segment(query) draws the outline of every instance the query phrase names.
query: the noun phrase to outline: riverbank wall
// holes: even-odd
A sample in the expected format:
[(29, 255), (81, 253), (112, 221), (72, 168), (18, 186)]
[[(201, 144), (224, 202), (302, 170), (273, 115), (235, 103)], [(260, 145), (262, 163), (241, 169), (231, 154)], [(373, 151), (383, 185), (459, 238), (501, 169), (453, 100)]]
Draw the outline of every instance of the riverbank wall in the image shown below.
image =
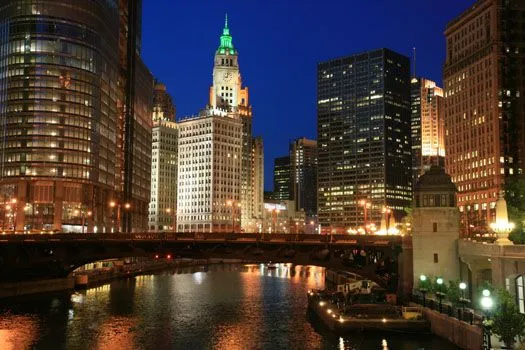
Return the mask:
[(424, 317), (430, 322), (430, 328), (432, 333), (446, 339), (462, 349), (469, 350), (478, 350), (482, 348), (482, 339), (483, 335), (480, 327), (466, 323), (457, 319), (430, 309), (424, 307), (423, 312)]
[(4, 283), (0, 284), (0, 299), (3, 298), (16, 297), (20, 296), (44, 293), (51, 293), (74, 289), (75, 281), (71, 275), (70, 277), (59, 279), (51, 279), (35, 281), (11, 283)]
[(239, 263), (244, 263), (238, 260), (229, 261), (221, 260), (151, 260), (151, 261), (122, 265), (109, 269), (101, 269), (78, 271), (65, 278), (11, 283), (0, 283), (0, 299), (39, 294), (61, 292), (74, 290), (76, 288), (89, 288), (98, 286), (115, 280), (144, 274), (157, 272), (174, 268), (216, 264)]

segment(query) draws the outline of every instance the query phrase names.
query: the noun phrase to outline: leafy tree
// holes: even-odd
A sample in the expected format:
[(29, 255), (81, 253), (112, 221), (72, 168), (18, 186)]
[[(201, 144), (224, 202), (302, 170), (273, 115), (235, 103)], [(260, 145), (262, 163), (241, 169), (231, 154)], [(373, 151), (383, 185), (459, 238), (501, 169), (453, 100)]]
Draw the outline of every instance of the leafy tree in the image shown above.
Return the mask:
[(432, 277), (430, 276), (426, 276), (426, 280), (424, 281), (423, 282), (420, 278), (419, 281), (418, 286), (418, 290), (422, 290), (423, 289), (427, 291), (427, 293), (429, 293), (433, 291), (433, 286)]
[(454, 281), (450, 280), (448, 283), (447, 292), (446, 298), (454, 305), (458, 305), (461, 295), (461, 291), (459, 287), (460, 280)]
[(517, 176), (510, 177), (506, 180), (505, 189), (505, 198), (507, 205), (509, 220), (515, 224), (515, 229), (510, 233), (509, 237), (515, 244), (525, 244), (525, 235), (524, 231), (525, 225), (525, 177), (517, 175)]
[(497, 289), (495, 296), (495, 310), (493, 320), (493, 330), (500, 340), (505, 343), (507, 347), (513, 348), (517, 336), (519, 338), (525, 335), (525, 317), (519, 313), (513, 297), (505, 289)]

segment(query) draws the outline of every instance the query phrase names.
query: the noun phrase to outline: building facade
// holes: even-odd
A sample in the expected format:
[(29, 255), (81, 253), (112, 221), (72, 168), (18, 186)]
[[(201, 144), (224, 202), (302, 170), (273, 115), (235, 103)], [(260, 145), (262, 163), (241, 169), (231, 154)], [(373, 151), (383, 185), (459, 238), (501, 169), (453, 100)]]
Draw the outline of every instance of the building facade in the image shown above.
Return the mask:
[[(379, 224), (383, 207), (387, 207), (394, 211), (394, 216), (401, 217), (403, 209), (410, 206), (411, 200), (410, 97), (410, 64), (408, 58), (387, 49), (377, 50), (323, 62), (318, 65), (317, 87), (318, 103), (318, 217), (322, 233), (334, 232), (345, 233), (349, 229), (373, 222)], [(360, 203), (370, 203), (363, 208)]]
[(432, 81), (424, 78), (411, 78), (411, 123), (412, 157), (413, 183), (414, 185), (419, 177), (433, 165), (437, 165), (444, 166), (445, 153), (444, 136), (444, 101), (443, 90)]
[(525, 160), (525, 109), (523, 95), (525, 49), (525, 30), (521, 14), (525, 9), (524, 1), (480, 0), (447, 25), (445, 32), (446, 40), (446, 61), (444, 67), (445, 112), (445, 142), (447, 151), (446, 168), (458, 188), (458, 204), (462, 217), (463, 234), (469, 234), (486, 231), (487, 226), (494, 218), (495, 203), (507, 177), (522, 174)]
[(308, 218), (316, 215), (317, 211), (317, 142), (314, 140), (309, 140), (304, 137), (294, 140), (290, 145), (290, 161), (291, 195), (295, 202), (296, 210), (303, 210)]
[(274, 172), (273, 170), (274, 177), (273, 181), (274, 183), (273, 200), (291, 200), (292, 196), (291, 189), (292, 185), (291, 176), (290, 156), (285, 156), (283, 157), (279, 157), (274, 159)]
[[(115, 199), (124, 197), (124, 170), (125, 148), (123, 142), (125, 136), (122, 116), (128, 96), (134, 96), (138, 118), (147, 114), (150, 120), (149, 99), (151, 88), (147, 69), (143, 66), (130, 70), (120, 49), (124, 36), (126, 45), (136, 45), (141, 32), (136, 30), (141, 2), (127, 2), (114, 0), (60, 1), (13, 1), (0, 5), (0, 58), (2, 74), (0, 80), (0, 117), (3, 126), (0, 132), (4, 141), (0, 149), (2, 154), (0, 187), (1, 201), (15, 203), (1, 216), (4, 220), (3, 226), (18, 230), (45, 229), (69, 232), (105, 232), (117, 230), (116, 213), (108, 204)], [(139, 172), (145, 169), (147, 177), (136, 176), (138, 183), (136, 197), (149, 200), (149, 184), (151, 133), (146, 122), (137, 143), (149, 135), (149, 142), (144, 143), (146, 153), (143, 167), (138, 166)], [(130, 209), (147, 217), (147, 209), (136, 205)], [(124, 81), (129, 81), (136, 91), (127, 96)], [(128, 22), (128, 5), (134, 9), (133, 21)], [(142, 69), (137, 78), (129, 72)], [(142, 148), (135, 155), (141, 157)], [(136, 35), (123, 34), (133, 31)]]
[(117, 171), (120, 171), (120, 182), (117, 194), (111, 201), (117, 205), (111, 209), (111, 214), (120, 224), (119, 230), (123, 232), (140, 231), (148, 230), (148, 211), (150, 198), (152, 127), (153, 77), (140, 57), (141, 43), (141, 30), (142, 0), (119, 0), (119, 59), (120, 63), (119, 86), (120, 97), (118, 104), (120, 118), (117, 123), (119, 148), (124, 151), (118, 152), (117, 161)]
[(151, 196), (149, 208), (149, 230), (176, 230), (178, 164), (178, 126), (175, 120), (175, 107), (170, 96), (167, 92), (164, 84), (156, 83), (154, 91), (152, 144), (151, 183)]
[(240, 187), (242, 160), (242, 134), (243, 124), (238, 115), (216, 110), (205, 110), (200, 116), (179, 120), (178, 175), (177, 224), (177, 232), (241, 232), (241, 212)]

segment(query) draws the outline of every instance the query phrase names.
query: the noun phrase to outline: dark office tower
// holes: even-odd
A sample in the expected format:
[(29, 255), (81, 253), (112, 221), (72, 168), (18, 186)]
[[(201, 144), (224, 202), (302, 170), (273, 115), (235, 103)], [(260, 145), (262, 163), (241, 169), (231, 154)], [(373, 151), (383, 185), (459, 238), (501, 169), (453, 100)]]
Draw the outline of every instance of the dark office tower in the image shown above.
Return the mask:
[(157, 81), (156, 81), (154, 85), (153, 100), (153, 114), (152, 119), (154, 122), (160, 120), (176, 122), (176, 108), (171, 96), (167, 91), (165, 85)]
[(432, 81), (424, 78), (411, 78), (411, 124), (413, 184), (414, 186), (419, 176), (429, 169), (431, 165), (435, 165), (444, 166), (445, 151), (444, 140), (444, 109), (443, 90)]
[(119, 122), (120, 147), (123, 151), (123, 158), (117, 158), (121, 171), (121, 185), (119, 196), (113, 200), (121, 207), (122, 225), (122, 232), (129, 232), (136, 230), (148, 230), (148, 211), (150, 196), (151, 165), (152, 128), (153, 77), (143, 62), (140, 56), (141, 30), (141, 20), (142, 0), (119, 0), (120, 16), (119, 41), (120, 70), (119, 83), (121, 97), (118, 104), (120, 117)]
[(291, 200), (291, 187), (290, 156), (285, 156), (283, 157), (275, 158), (274, 163), (274, 187), (273, 198), (276, 200)]
[(118, 120), (119, 76), (118, 38), (119, 28), (119, 9), (117, 1), (99, 0), (45, 0), (33, 1), (11, 0), (0, 3), (0, 132), (2, 140), (0, 147), (0, 177), (1, 208), (8, 211), (0, 214), (4, 229), (12, 228), (55, 229), (67, 231), (108, 231), (111, 225), (111, 217), (107, 205), (118, 186), (115, 163), (119, 150), (116, 141), (116, 124)]
[(310, 140), (303, 137), (295, 140), (290, 144), (290, 167), (291, 174), (290, 176), (292, 184), (291, 191), (291, 198), (295, 199), (296, 210), (303, 210), (308, 218), (317, 214), (317, 185), (316, 181), (317, 169), (317, 142), (314, 140)]
[(323, 233), (333, 232), (344, 233), (350, 228), (355, 228), (365, 223), (363, 206), (359, 203), (370, 202), (367, 212), (367, 222), (379, 225), (382, 209), (386, 206), (392, 209), (399, 218), (403, 209), (410, 206), (411, 200), (410, 100), (410, 64), (408, 58), (387, 49), (378, 50), (318, 63), (317, 91), (318, 99), (318, 210), (319, 221)]
[(524, 19), (525, 1), (509, 0), (485, 0), (479, 1), (447, 25), (445, 32), (446, 40), (446, 60), (444, 68), (446, 147), (446, 168), (458, 188), (458, 204), (462, 217), (464, 233), (485, 232), (486, 224), (494, 220), (495, 203), (507, 177), (523, 173), (525, 161), (525, 101), (524, 97), (525, 27)]

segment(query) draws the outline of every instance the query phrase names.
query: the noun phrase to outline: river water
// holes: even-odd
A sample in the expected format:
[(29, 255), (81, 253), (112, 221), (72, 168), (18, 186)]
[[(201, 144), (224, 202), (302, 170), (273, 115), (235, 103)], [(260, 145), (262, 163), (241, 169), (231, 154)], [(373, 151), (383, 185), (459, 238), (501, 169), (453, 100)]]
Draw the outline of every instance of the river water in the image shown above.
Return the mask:
[(77, 293), (28, 297), (18, 300), (0, 302), (0, 350), (42, 349), (102, 349), (106, 350), (137, 349), (215, 349), (219, 350), (256, 349), (386, 349), (381, 345), (385, 339), (389, 350), (433, 349), (438, 350), (457, 349), (453, 345), (429, 334), (408, 334), (376, 332), (351, 334), (341, 337), (331, 334), (306, 309), (306, 293), (308, 289), (320, 289), (324, 287), (324, 269), (315, 267), (279, 265), (276, 270), (269, 270), (263, 265), (218, 265), (209, 267), (184, 268), (162, 273), (115, 281), (109, 284)]

